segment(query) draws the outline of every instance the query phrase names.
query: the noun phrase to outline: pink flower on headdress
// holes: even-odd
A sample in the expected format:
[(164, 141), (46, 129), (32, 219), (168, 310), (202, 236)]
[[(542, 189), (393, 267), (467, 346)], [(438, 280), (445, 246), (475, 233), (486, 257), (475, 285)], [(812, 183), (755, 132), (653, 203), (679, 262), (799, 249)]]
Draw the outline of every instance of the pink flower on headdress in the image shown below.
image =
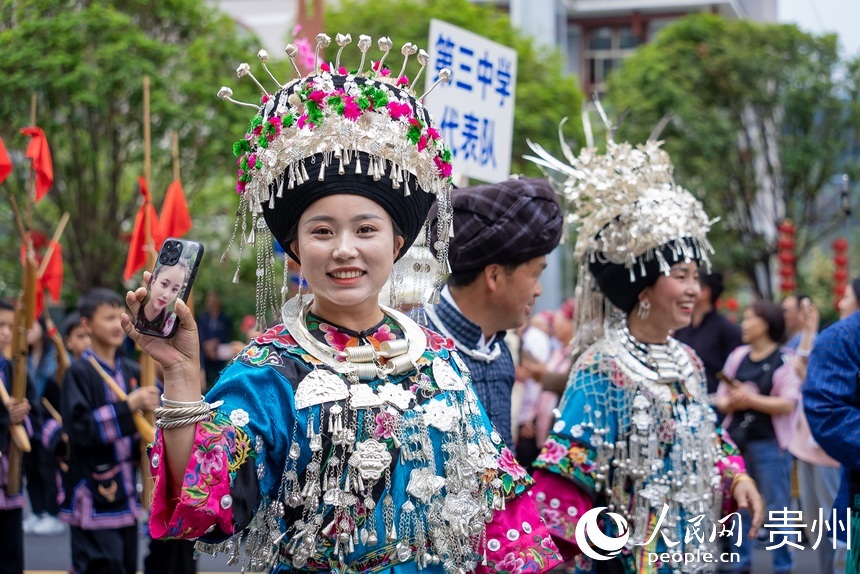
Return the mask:
[(256, 154), (251, 154), (248, 159), (248, 164), (251, 169), (256, 168), (256, 162), (257, 158)]
[(261, 98), (261, 102), (262, 104), (266, 104), (271, 98), (271, 95), (269, 94), (264, 94)]
[(452, 166), (450, 163), (446, 162), (439, 156), (434, 156), (433, 160), (437, 168), (437, 171), (441, 177), (450, 177), (452, 172)]
[(428, 127), (427, 130), (427, 134), (429, 138), (435, 141), (441, 138), (441, 134), (440, 133), (436, 128), (432, 127)]
[(339, 66), (337, 73), (341, 75), (347, 75), (348, 73), (348, 71), (346, 67), (342, 66), (340, 68)]
[(313, 101), (318, 104), (322, 104), (326, 95), (322, 90), (314, 90), (309, 93), (308, 98), (309, 100)]
[(313, 124), (313, 123), (308, 121), (308, 117), (307, 114), (302, 114), (298, 119), (297, 124), (298, 128), (302, 128), (309, 124), (312, 128)]
[(280, 131), (280, 130), (282, 126), (282, 118), (279, 116), (273, 116), (268, 119), (269, 123), (275, 126), (276, 130)]
[(324, 62), (320, 65), (320, 69), (325, 72), (331, 72), (331, 67), (329, 63)]
[(416, 118), (412, 116), (409, 120), (409, 124), (414, 127), (416, 127), (420, 129), (422, 126), (421, 122)]
[(259, 126), (258, 126), (253, 129), (253, 133), (255, 136), (259, 136), (261, 134), (262, 130), (262, 125), (261, 125)]
[(344, 101), (344, 105), (343, 116), (349, 120), (356, 121), (360, 117), (362, 113), (361, 109), (352, 96), (348, 96)]
[(422, 152), (427, 147), (428, 139), (427, 135), (422, 134), (419, 139), (417, 146), (417, 148), (418, 152)]
[(241, 194), (245, 193), (246, 183), (242, 181), (237, 181), (236, 190), (237, 194)]
[(411, 107), (407, 104), (403, 104), (393, 101), (387, 104), (387, 108), (390, 116), (394, 119), (399, 119), (399, 118), (407, 116), (411, 114)]
[(409, 80), (406, 75), (402, 75), (397, 79), (396, 84), (398, 86), (407, 85), (409, 84)]

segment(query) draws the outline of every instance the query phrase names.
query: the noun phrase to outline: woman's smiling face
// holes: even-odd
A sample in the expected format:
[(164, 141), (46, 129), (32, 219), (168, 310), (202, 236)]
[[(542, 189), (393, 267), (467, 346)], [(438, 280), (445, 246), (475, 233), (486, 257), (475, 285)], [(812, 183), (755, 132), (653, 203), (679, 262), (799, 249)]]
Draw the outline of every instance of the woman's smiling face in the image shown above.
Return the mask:
[[(349, 194), (326, 196), (311, 205), (302, 215), (299, 221), (296, 240), (292, 241), (291, 248), (300, 260), (304, 276), (315, 297), (316, 304), (346, 310), (364, 310), (378, 307), (378, 294), (390, 275), (394, 262), (404, 243), (403, 237), (395, 235), (394, 226), (388, 213), (377, 203), (365, 197)], [(336, 317), (326, 317), (335, 322)]]

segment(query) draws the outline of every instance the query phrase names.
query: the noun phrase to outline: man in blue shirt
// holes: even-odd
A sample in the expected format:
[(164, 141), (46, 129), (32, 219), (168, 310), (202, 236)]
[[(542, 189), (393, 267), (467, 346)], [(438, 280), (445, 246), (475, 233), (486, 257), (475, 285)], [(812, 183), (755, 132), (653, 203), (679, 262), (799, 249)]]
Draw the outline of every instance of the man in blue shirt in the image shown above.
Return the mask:
[[(510, 351), (504, 341), (505, 330), (521, 327), (531, 314), (537, 296), (541, 294), (540, 276), (546, 265), (546, 257), (560, 242), (563, 219), (551, 186), (544, 179), (513, 179), (497, 184), (483, 185), (455, 190), (452, 194), (454, 232), (449, 247), (450, 275), (442, 292), (439, 304), (425, 309), (431, 328), (453, 340), (460, 355), (469, 368), (474, 389), (502, 440), (512, 449), (511, 420), (511, 394), (515, 378), (515, 369)], [(437, 208), (435, 204), (430, 212), (431, 250), (436, 242)]]
[[(839, 492), (834, 504), (840, 520), (844, 520), (846, 508), (850, 509), (851, 546), (846, 563), (846, 574), (860, 574), (860, 553), (857, 549), (860, 538), (860, 384), (860, 311), (853, 314), (831, 326), (819, 334), (810, 356), (803, 396), (804, 409), (812, 435), (827, 454), (842, 464), (842, 479)], [(835, 534), (844, 542), (847, 538), (846, 530), (834, 527)]]

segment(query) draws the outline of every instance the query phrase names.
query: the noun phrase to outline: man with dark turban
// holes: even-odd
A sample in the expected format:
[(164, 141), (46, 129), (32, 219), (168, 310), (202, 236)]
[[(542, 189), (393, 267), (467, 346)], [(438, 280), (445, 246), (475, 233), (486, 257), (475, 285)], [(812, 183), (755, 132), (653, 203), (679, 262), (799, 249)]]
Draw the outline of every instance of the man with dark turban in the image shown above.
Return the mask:
[[(470, 371), (475, 390), (495, 428), (507, 444), (513, 444), (511, 433), (511, 394), (515, 376), (515, 369), (510, 351), (503, 339), (506, 330), (521, 327), (530, 315), (537, 296), (541, 294), (540, 276), (546, 265), (546, 256), (558, 245), (562, 230), (562, 216), (551, 185), (544, 179), (513, 179), (501, 183), (460, 189), (452, 192), (453, 230), (448, 253), (451, 271), (438, 305), (425, 308), (432, 328), (452, 339)], [(438, 204), (434, 204), (429, 215), (433, 234), (430, 248), (434, 248)]]

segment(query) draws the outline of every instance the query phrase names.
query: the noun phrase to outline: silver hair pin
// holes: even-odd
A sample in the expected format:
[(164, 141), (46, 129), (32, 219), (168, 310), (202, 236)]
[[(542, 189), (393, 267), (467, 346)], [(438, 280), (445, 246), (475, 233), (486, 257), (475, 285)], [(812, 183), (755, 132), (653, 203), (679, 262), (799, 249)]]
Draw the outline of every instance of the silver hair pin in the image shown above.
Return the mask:
[(393, 46), (393, 42), (387, 37), (383, 37), (378, 40), (378, 45), (379, 49), (383, 51), (383, 55), (377, 64), (377, 72), (381, 73), (383, 66), (384, 61), (389, 53)]
[(411, 43), (407, 43), (402, 46), (401, 52), (404, 56), (403, 64), (397, 78), (398, 79), (403, 76), (408, 62), (409, 56), (414, 55), (417, 51), (417, 46)]
[(338, 33), (335, 37), (335, 41), (339, 47), (336, 57), (335, 67), (335, 71), (340, 70), (340, 61), (343, 50), (346, 46), (352, 42), (352, 39), (350, 34), (343, 35), (345, 34)]
[(241, 63), (238, 67), (236, 71), (238, 79), (247, 75), (251, 78), (256, 85), (257, 85), (264, 95), (268, 95), (270, 93), (262, 85), (253, 75), (250, 70), (250, 65), (247, 63)]
[(362, 54), (359, 67), (356, 75), (361, 74), (365, 61), (367, 52), (369, 51), (372, 41), (371, 37), (367, 35), (360, 35), (359, 37), (358, 46), (359, 50)]
[(422, 100), (427, 96), (438, 86), (443, 83), (449, 83), (452, 74), (450, 69), (444, 68), (439, 71), (437, 81), (432, 85), (430, 89), (417, 99)]
[(272, 80), (282, 89), (284, 87), (274, 76), (271, 72), (266, 65), (270, 58), (269, 53), (265, 49), (261, 49), (257, 55), (262, 64), (264, 69)]
[(329, 46), (331, 42), (331, 38), (327, 35), (323, 33), (321, 33), (316, 36), (316, 45), (314, 63), (314, 69), (317, 74), (320, 72), (319, 61), (319, 56), (321, 49)]
[(259, 110), (260, 106), (253, 104), (239, 101), (232, 98), (233, 92), (230, 88), (226, 86), (222, 86), (217, 93), (218, 97), (223, 100), (239, 105), (254, 108), (255, 110)]
[(418, 72), (415, 77), (411, 83), (413, 88), (418, 85), (417, 83), (422, 74), (429, 62), (429, 55), (424, 49), (419, 49), (418, 52), (417, 59), (421, 66)]
[(285, 51), (293, 67), (296, 74), (297, 79), (302, 79), (303, 76), (297, 64), (296, 59), (298, 52), (298, 48), (294, 43), (290, 43), (285, 46)]

